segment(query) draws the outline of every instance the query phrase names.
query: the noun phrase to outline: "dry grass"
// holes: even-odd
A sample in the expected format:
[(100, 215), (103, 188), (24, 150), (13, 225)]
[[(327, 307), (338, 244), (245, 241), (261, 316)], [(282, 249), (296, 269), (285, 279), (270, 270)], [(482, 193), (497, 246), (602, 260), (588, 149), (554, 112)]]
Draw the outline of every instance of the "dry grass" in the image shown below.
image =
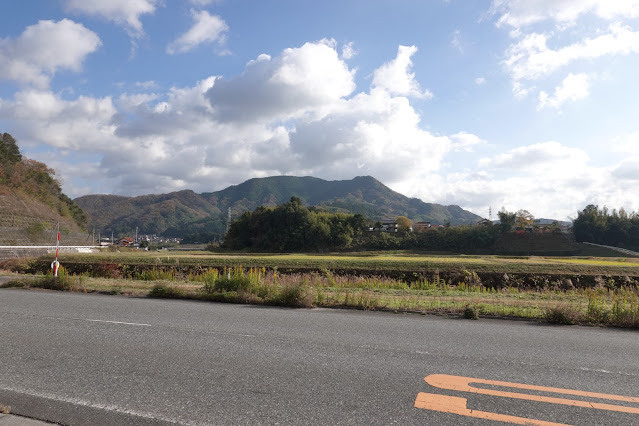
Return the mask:
[[(467, 284), (463, 282), (453, 285), (440, 281), (430, 282), (423, 280), (409, 284), (403, 281), (381, 277), (333, 276), (330, 272), (284, 275), (261, 268), (234, 267), (222, 271), (206, 270), (183, 279), (163, 273), (146, 275), (144, 280), (97, 278), (69, 275), (61, 268), (61, 276), (56, 280), (49, 276), (27, 279), (21, 278), (5, 283), (4, 287), (34, 287), (68, 291), (95, 292), (141, 297), (147, 296), (154, 297), (194, 299), (224, 302), (308, 307), (349, 308), (432, 314), (452, 314), (474, 319), (480, 317), (502, 317), (541, 320), (561, 324), (609, 325), (639, 329), (639, 286), (607, 286), (603, 281), (597, 288), (560, 290), (556, 287), (533, 290), (524, 290), (514, 287), (498, 289), (484, 287), (479, 283)], [(467, 279), (473, 282), (473, 274), (468, 274)]]

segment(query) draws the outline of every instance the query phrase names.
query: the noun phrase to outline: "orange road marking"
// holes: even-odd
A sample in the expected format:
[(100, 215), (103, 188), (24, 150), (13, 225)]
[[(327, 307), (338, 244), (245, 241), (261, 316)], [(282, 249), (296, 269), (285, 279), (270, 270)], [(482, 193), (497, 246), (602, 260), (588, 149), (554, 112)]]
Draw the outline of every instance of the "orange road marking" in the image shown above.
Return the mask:
[(535, 426), (569, 426), (564, 424), (543, 421), (514, 416), (468, 409), (467, 406), (467, 399), (458, 397), (437, 394), (423, 393), (418, 393), (414, 406), (418, 408), (460, 415), (469, 417), (478, 418), (495, 421), (507, 422), (515, 424)]
[(639, 414), (639, 408), (608, 404), (575, 400), (560, 398), (526, 394), (473, 387), (469, 383), (476, 383), (511, 388), (522, 389), (579, 396), (602, 399), (635, 403), (639, 403), (639, 398), (608, 394), (597, 393), (566, 389), (497, 381), (448, 375), (430, 375), (425, 378), (425, 381), (432, 386), (442, 389), (519, 399), (543, 402), (612, 411)]

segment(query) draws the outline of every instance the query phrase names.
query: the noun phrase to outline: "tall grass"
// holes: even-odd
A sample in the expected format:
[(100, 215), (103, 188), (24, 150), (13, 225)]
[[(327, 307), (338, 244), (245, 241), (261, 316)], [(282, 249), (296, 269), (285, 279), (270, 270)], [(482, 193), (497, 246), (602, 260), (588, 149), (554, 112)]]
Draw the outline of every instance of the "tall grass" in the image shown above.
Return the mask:
[[(419, 278), (414, 275), (403, 279), (379, 276), (338, 275), (326, 269), (313, 273), (281, 274), (274, 268), (233, 266), (218, 268), (200, 268), (186, 276), (178, 274), (178, 269), (157, 265), (152, 269), (134, 274), (138, 283), (124, 279), (113, 279), (113, 264), (104, 262), (100, 268), (108, 277), (106, 288), (96, 290), (109, 293), (147, 294), (152, 297), (193, 298), (224, 302), (266, 304), (300, 307), (345, 307), (372, 310), (382, 310), (456, 314), (472, 318), (494, 316), (544, 319), (552, 323), (606, 325), (639, 328), (639, 287), (634, 280), (616, 281), (603, 279), (593, 288), (576, 288), (572, 283), (560, 278), (543, 282), (535, 289), (526, 289), (515, 279), (508, 279), (509, 286), (499, 288), (491, 287), (488, 282), (482, 283), (477, 274), (467, 270), (461, 270), (458, 276), (447, 282), (436, 273), (434, 278)], [(61, 266), (57, 279), (49, 273), (44, 277), (27, 280), (17, 279), (2, 286), (36, 287), (70, 291), (87, 291), (84, 282), (92, 277), (71, 275)]]

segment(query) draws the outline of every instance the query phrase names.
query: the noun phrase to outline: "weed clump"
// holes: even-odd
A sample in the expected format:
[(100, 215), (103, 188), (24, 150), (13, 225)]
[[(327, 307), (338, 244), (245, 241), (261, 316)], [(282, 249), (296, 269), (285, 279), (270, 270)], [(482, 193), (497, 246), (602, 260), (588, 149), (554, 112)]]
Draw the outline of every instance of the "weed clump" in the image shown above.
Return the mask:
[(279, 291), (271, 301), (278, 305), (302, 308), (308, 308), (312, 307), (315, 298), (310, 291), (307, 280), (303, 280), (298, 282), (287, 283), (280, 287)]
[(479, 314), (478, 310), (474, 307), (467, 305), (464, 310), (463, 313), (463, 318), (468, 319), (474, 320), (478, 320), (479, 318)]
[(184, 292), (178, 287), (170, 285), (164, 284), (156, 284), (151, 290), (148, 295), (149, 297), (158, 298), (180, 298), (184, 297)]
[(574, 310), (566, 306), (561, 305), (549, 309), (545, 311), (544, 316), (545, 320), (549, 323), (553, 324), (570, 325), (576, 324), (578, 322), (579, 314)]
[(71, 274), (61, 265), (58, 269), (58, 277), (54, 276), (52, 271), (50, 271), (43, 277), (25, 281), (25, 286), (29, 287), (63, 291), (85, 291), (83, 283), (83, 277)]

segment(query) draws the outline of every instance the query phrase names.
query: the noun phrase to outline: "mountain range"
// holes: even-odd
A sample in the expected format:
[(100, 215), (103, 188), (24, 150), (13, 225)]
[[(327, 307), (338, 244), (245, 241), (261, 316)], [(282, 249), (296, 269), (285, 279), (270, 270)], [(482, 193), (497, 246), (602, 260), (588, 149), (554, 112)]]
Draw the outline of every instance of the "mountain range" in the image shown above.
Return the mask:
[(185, 190), (166, 194), (131, 197), (112, 195), (88, 195), (77, 198), (73, 201), (82, 208), (89, 218), (89, 224), (104, 232), (123, 234), (135, 232), (136, 226), (139, 233), (178, 237), (197, 234), (222, 236), (226, 229), (229, 207), (233, 219), (260, 206), (274, 206), (290, 200), (291, 196), (299, 197), (307, 207), (314, 206), (328, 211), (361, 214), (375, 221), (404, 215), (414, 221), (426, 221), (436, 224), (472, 224), (480, 221), (480, 217), (455, 205), (447, 206), (424, 202), (418, 199), (407, 197), (390, 189), (371, 176), (357, 177), (351, 180), (329, 181), (312, 177), (275, 176), (263, 178), (255, 178), (219, 191), (198, 194), (190, 190)]

